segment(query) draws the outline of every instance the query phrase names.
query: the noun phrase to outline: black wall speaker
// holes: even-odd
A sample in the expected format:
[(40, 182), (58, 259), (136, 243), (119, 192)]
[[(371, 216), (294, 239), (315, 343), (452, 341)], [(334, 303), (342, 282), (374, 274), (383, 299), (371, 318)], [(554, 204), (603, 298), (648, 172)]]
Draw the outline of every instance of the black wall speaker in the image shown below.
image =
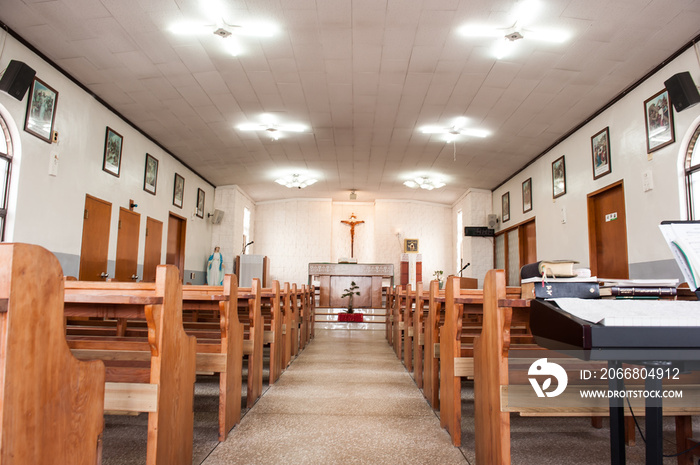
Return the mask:
[(676, 111), (680, 112), (700, 102), (700, 94), (689, 72), (682, 72), (674, 75), (663, 83), (668, 91), (670, 99)]
[(16, 60), (11, 60), (0, 81), (0, 90), (6, 92), (13, 97), (21, 101), (30, 85), (31, 85), (36, 74), (35, 70), (24, 63)]

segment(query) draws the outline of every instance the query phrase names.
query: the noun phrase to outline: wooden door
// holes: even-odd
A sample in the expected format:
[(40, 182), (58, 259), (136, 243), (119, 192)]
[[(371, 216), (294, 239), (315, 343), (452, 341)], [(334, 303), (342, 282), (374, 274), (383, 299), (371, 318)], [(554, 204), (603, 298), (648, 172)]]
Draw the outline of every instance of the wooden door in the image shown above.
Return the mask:
[(604, 278), (610, 278), (629, 279), (629, 273), (624, 190), (623, 181), (620, 181), (588, 195), (589, 254), (591, 271), (593, 275)]
[(180, 216), (170, 212), (168, 222), (167, 244), (166, 259), (166, 264), (172, 264), (178, 267), (181, 279), (184, 278), (184, 265), (185, 249), (186, 227), (186, 219)]
[(122, 282), (138, 281), (138, 252), (139, 238), (140, 214), (120, 206), (117, 244), (115, 272), (115, 280)]
[(162, 233), (163, 223), (150, 217), (147, 217), (145, 237), (145, 245), (143, 265), (143, 274), (142, 281), (147, 282), (155, 282), (156, 272), (156, 268), (161, 262)]
[(534, 218), (518, 227), (519, 231), (519, 241), (520, 267), (537, 261), (536, 234), (536, 223)]
[(112, 204), (86, 194), (79, 270), (79, 279), (86, 281), (100, 281), (108, 277), (108, 252)]

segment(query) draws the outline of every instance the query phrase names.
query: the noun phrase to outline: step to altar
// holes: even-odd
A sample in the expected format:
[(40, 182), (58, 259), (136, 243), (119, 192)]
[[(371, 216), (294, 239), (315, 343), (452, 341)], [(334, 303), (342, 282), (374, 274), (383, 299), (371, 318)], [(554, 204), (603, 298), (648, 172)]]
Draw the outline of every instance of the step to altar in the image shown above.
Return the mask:
[(342, 322), (338, 321), (339, 315), (345, 313), (347, 309), (343, 308), (315, 307), (315, 324), (316, 328), (325, 329), (339, 329), (346, 330), (348, 329), (385, 331), (386, 313), (385, 308), (363, 308), (355, 309), (354, 315), (358, 314), (362, 314), (363, 322)]

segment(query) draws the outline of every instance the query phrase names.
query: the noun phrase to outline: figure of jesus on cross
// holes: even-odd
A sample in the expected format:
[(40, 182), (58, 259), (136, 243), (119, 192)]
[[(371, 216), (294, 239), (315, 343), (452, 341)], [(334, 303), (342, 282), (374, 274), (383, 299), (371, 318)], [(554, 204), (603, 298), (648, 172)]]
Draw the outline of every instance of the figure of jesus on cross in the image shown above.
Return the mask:
[(354, 213), (352, 213), (349, 220), (341, 220), (341, 223), (346, 224), (350, 226), (351, 244), (351, 258), (354, 258), (354, 243), (355, 227), (356, 225), (364, 223), (364, 221), (356, 221), (356, 217)]

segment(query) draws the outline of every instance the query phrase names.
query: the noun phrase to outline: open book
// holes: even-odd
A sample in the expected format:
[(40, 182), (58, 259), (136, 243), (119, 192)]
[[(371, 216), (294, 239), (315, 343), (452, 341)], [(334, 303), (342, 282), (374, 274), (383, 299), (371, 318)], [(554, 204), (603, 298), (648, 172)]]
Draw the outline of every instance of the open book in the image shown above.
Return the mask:
[(700, 221), (663, 221), (660, 225), (660, 230), (667, 242), (686, 282), (697, 295), (700, 287)]

